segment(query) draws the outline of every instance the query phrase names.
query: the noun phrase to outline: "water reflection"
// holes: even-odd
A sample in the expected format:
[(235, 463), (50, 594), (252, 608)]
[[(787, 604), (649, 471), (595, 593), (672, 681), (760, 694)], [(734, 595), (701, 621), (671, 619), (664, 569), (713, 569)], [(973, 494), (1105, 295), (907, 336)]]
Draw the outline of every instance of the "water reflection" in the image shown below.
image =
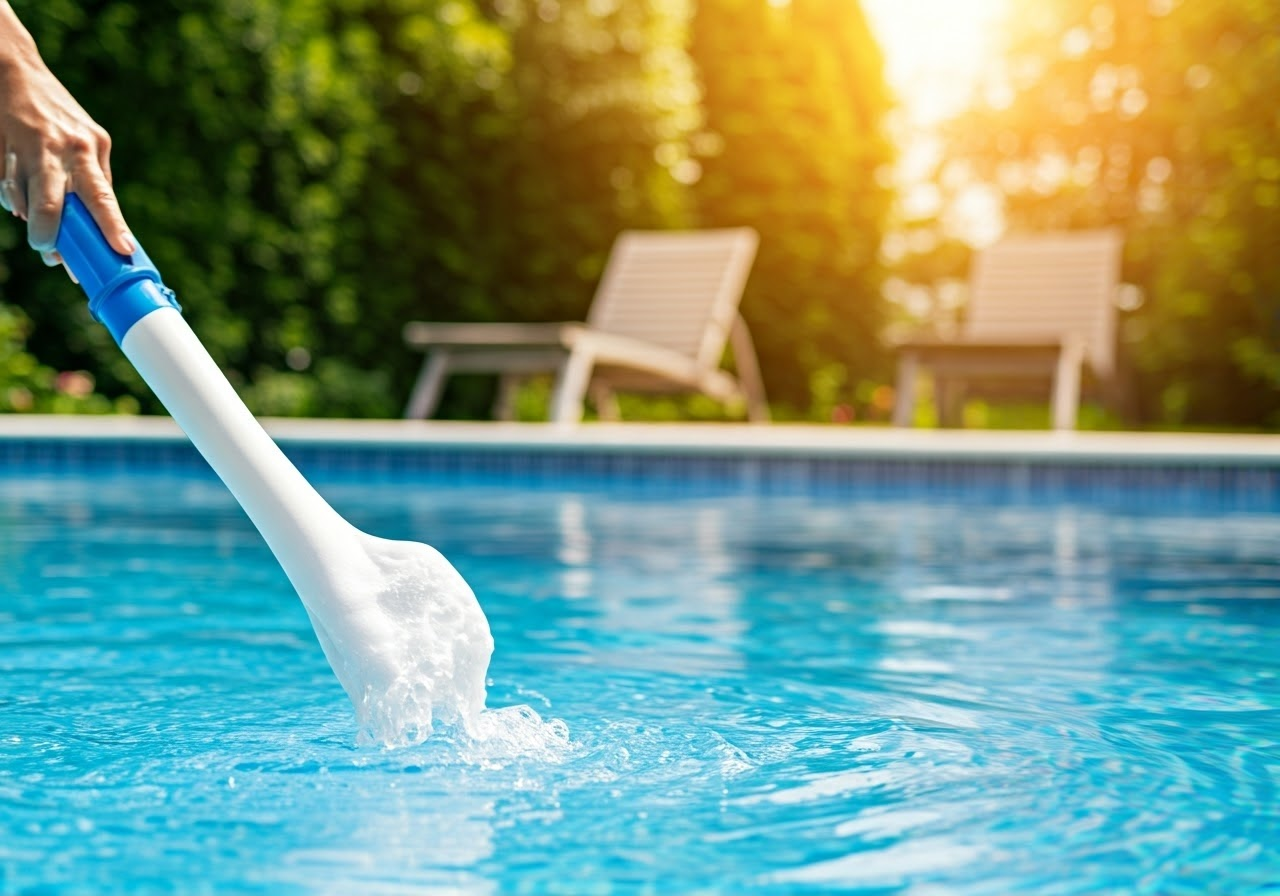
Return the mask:
[[(384, 760), (323, 775), (317, 789), (303, 798), (306, 822), (292, 833), (296, 845), (283, 855), (279, 869), (263, 869), (266, 878), (280, 884), (292, 884), (305, 888), (319, 879), (328, 881), (334, 892), (405, 892), (407, 887), (485, 893), (498, 889), (483, 873), (484, 864), (495, 854), (495, 822), (500, 809), (492, 779), (468, 783), (466, 771), (443, 774), (438, 770), (398, 772)], [(296, 879), (291, 879), (290, 869), (296, 869)]]
[(649, 507), (643, 514), (630, 507), (565, 495), (556, 504), (558, 580), (563, 598), (587, 603), (593, 634), (604, 634), (605, 653), (597, 660), (630, 668), (656, 668), (689, 674), (708, 669), (724, 672), (742, 667), (742, 658), (735, 648), (747, 627), (738, 614), (740, 595), (733, 581), (736, 569), (725, 542), (726, 515), (722, 507)]
[[(196, 872), (214, 888), (229, 873), (260, 888), (346, 891), (563, 889), (642, 866), (684, 890), (899, 888), (989, 891), (995, 865), (1014, 891), (1040, 892), (1047, 861), (1127, 880), (1151, 871), (1156, 889), (1175, 889), (1169, 866), (1246, 874), (1274, 835), (1274, 737), (1280, 657), (1275, 620), (1280, 518), (1105, 515), (1080, 507), (965, 507), (905, 502), (732, 498), (656, 501), (624, 495), (335, 483), (324, 492), (361, 529), (437, 545), (473, 584), (495, 630), (492, 705), (527, 703), (568, 723), (572, 748), (553, 758), (471, 754), (442, 739), (401, 753), (354, 751), (351, 712), (314, 642), (305, 615), (261, 541), (216, 482), (156, 490), (154, 484), (29, 485), (0, 480), (0, 582), (10, 591), (0, 635), (0, 704), (14, 741), (0, 740), (0, 855), (63, 856), (41, 880), (56, 886), (63, 868), (111, 875), (150, 862), (161, 884)], [(68, 839), (68, 818), (92, 828)]]

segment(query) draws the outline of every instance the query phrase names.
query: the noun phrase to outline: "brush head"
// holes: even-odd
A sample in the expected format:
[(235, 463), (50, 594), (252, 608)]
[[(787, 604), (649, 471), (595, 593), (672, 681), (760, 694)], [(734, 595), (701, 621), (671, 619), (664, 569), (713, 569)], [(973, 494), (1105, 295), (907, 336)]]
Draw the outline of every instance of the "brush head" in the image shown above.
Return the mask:
[(485, 708), (487, 672), (494, 645), (488, 621), (470, 586), (438, 550), (422, 543), (381, 539), (350, 528), (346, 558), (328, 557), (328, 568), (315, 567), (294, 581), (328, 660), (356, 708), (360, 742), (396, 747), (423, 742), (439, 722), (474, 736), (480, 732), (480, 717)]

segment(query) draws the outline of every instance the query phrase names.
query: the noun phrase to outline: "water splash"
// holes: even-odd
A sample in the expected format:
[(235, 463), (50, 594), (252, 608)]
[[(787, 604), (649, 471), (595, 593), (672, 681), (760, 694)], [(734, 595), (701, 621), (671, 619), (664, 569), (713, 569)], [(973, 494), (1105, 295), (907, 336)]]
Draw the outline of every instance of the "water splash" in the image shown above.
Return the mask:
[(494, 644), (487, 620), (469, 585), (438, 551), (424, 544), (381, 539), (352, 530), (351, 538), (358, 546), (339, 572), (309, 578), (293, 577), (325, 655), (355, 708), (359, 743), (393, 747), (415, 745), (430, 737), (437, 723), (474, 729), (485, 705), (487, 671)]
[(559, 720), (545, 721), (528, 705), (486, 710), (487, 672), (494, 645), (488, 622), (469, 584), (435, 548), (419, 543), (387, 540), (359, 533), (370, 568), (359, 571), (363, 588), (345, 587), (339, 611), (299, 589), (329, 661), (355, 706), (359, 745), (398, 748), (422, 744), (441, 726), (454, 748), (477, 762), (516, 757), (555, 760), (568, 753), (568, 728)]
[(559, 719), (544, 720), (535, 710), (527, 705), (517, 705), (484, 711), (480, 714), (473, 725), (457, 743), (462, 761), (483, 764), (499, 764), (516, 759), (538, 763), (557, 764), (567, 759), (574, 749), (566, 722)]

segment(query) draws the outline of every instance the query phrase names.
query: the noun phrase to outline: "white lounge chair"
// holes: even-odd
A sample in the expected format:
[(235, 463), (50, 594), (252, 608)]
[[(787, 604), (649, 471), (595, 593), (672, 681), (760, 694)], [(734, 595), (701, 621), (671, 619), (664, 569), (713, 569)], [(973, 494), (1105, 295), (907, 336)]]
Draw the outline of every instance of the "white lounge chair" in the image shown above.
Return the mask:
[[(590, 392), (602, 418), (617, 419), (615, 391), (664, 392), (700, 392), (724, 402), (744, 401), (752, 422), (766, 422), (769, 416), (754, 346), (737, 308), (756, 252), (758, 236), (750, 227), (718, 230), (656, 232), (627, 230), (616, 239), (585, 323), (408, 323), (403, 330), (406, 344), (427, 354), (404, 414), (405, 418), (429, 418), (435, 411), (448, 375), (459, 372), (498, 373), (501, 378), (494, 416), (509, 418), (515, 389), (527, 375), (555, 373), (550, 415), (555, 422), (579, 422), (586, 395)], [(736, 377), (720, 367), (727, 345), (731, 348)]]
[(949, 385), (975, 379), (1047, 379), (1051, 381), (1051, 413), (1054, 429), (1075, 429), (1083, 367), (1086, 363), (1101, 380), (1109, 379), (1114, 371), (1116, 303), (1123, 236), (1117, 231), (1108, 229), (1010, 237), (978, 253), (974, 261), (967, 314), (957, 339), (914, 339), (897, 344), (898, 364), (894, 425), (910, 426), (914, 416), (916, 380), (921, 369), (932, 371), (940, 421), (946, 414), (944, 392)]

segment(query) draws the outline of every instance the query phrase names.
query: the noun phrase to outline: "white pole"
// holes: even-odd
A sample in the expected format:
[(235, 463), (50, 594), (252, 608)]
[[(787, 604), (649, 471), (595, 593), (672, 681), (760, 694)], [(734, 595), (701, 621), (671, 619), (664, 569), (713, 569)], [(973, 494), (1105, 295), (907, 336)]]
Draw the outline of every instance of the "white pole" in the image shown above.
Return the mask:
[(279, 561), (306, 608), (324, 652), (356, 708), (363, 738), (393, 744), (417, 742), (429, 735), (435, 716), (472, 728), (484, 707), (486, 674), (493, 644), (486, 617), (468, 585), (443, 556), (427, 545), (374, 538), (351, 526), (316, 492), (253, 417), (177, 310), (163, 307), (146, 314), (130, 327), (120, 344), (127, 357), (242, 506)]

